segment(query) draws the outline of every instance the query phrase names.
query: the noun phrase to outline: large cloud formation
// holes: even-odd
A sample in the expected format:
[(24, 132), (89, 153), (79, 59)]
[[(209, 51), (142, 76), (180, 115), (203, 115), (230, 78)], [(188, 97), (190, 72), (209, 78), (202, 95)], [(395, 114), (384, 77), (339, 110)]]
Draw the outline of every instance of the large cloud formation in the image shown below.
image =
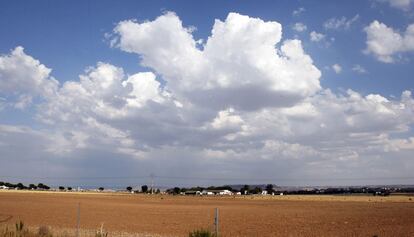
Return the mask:
[[(410, 91), (404, 91), (399, 99), (389, 99), (377, 94), (362, 95), (350, 89), (341, 95), (320, 87), (321, 72), (313, 65), (311, 57), (305, 53), (299, 40), (282, 40), (282, 26), (276, 22), (269, 22), (231, 12), (225, 21), (216, 20), (210, 37), (203, 43), (193, 37), (191, 28), (186, 28), (174, 13), (169, 12), (151, 21), (140, 23), (134, 20), (120, 21), (113, 31), (112, 46), (139, 56), (141, 64), (151, 71), (127, 75), (121, 67), (102, 62), (86, 69), (79, 79), (65, 82), (60, 86), (50, 75), (50, 70), (28, 55), (20, 47), (0, 58), (0, 94), (39, 96), (34, 117), (41, 128), (6, 125), (0, 126), (0, 155), (15, 164), (18, 157), (26, 161), (31, 154), (12, 149), (22, 136), (33, 137), (36, 143), (18, 144), (34, 151), (35, 158), (51, 164), (54, 169), (67, 174), (106, 172), (129, 174), (154, 172), (160, 174), (184, 176), (238, 178), (235, 182), (262, 177), (273, 177), (265, 181), (273, 182), (277, 179), (297, 179), (300, 184), (307, 178), (340, 177), (371, 177), (381, 175), (388, 176), (409, 174), (414, 165), (408, 156), (414, 148), (411, 126), (414, 122), (414, 101)], [(6, 174), (11, 171), (0, 168)]]
[(48, 97), (54, 94), (58, 86), (58, 82), (54, 79), (50, 77), (51, 70), (37, 60), (26, 54), (23, 47), (16, 47), (9, 55), (1, 56), (0, 59), (0, 96), (7, 97), (9, 103), (8, 104), (21, 109), (25, 107), (32, 102), (33, 97), (36, 96)]
[(214, 107), (223, 109), (229, 106), (248, 110), (271, 106), (289, 106), (304, 98), (317, 92), (320, 88), (319, 80), (321, 73), (313, 64), (312, 59), (305, 53), (299, 40), (287, 40), (281, 43), (282, 27), (278, 22), (265, 22), (260, 19), (252, 18), (235, 13), (230, 13), (225, 21), (215, 20), (211, 35), (204, 44), (198, 47), (198, 43), (194, 40), (190, 29), (183, 26), (179, 18), (173, 13), (167, 13), (150, 22), (139, 23), (131, 20), (120, 22), (115, 29), (116, 37), (113, 41), (113, 45), (127, 52), (136, 53), (141, 56), (142, 64), (151, 68), (162, 76), (167, 82), (167, 87), (179, 97), (204, 106)]

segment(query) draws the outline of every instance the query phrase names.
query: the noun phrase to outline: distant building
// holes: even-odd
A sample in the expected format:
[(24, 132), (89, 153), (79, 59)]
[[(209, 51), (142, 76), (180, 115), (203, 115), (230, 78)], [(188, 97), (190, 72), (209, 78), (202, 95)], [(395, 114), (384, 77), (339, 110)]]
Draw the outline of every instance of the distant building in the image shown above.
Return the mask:
[(203, 190), (202, 195), (232, 195), (233, 193), (229, 190)]
[(202, 195), (202, 192), (200, 191), (190, 191), (190, 190), (183, 193), (186, 195)]
[(203, 190), (202, 193), (202, 195), (215, 195), (215, 193), (211, 190)]
[(10, 188), (4, 185), (2, 185), (1, 187), (0, 185), (0, 189), (3, 189), (6, 190)]

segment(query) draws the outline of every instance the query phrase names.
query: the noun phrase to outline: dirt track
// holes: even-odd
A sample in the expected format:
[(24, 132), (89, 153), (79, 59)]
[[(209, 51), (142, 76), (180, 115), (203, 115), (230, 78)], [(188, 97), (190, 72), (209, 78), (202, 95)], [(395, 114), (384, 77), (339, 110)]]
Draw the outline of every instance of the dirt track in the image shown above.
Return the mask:
[(19, 219), (32, 226), (48, 225), (57, 228), (74, 228), (76, 224), (77, 203), (81, 202), (81, 227), (87, 229), (97, 229), (103, 222), (108, 232), (123, 231), (133, 233), (148, 233), (161, 234), (167, 236), (188, 236), (188, 231), (200, 228), (212, 228), (215, 206), (220, 209), (220, 229), (223, 237), (246, 236), (372, 236), (414, 236), (414, 201), (406, 197), (357, 197), (305, 196), (265, 198), (201, 197), (188, 197), (129, 195), (46, 193), (24, 192), (0, 192), (0, 221), (12, 215), (14, 217), (5, 223), (12, 224)]

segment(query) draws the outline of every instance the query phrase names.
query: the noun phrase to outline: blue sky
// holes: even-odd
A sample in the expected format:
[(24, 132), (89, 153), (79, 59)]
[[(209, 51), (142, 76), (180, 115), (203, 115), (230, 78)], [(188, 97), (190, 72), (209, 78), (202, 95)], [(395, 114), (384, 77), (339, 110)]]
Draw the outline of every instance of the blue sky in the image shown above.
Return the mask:
[[(290, 184), (304, 184), (306, 179), (323, 179), (332, 173), (316, 172), (322, 167), (330, 167), (340, 182), (342, 177), (399, 176), (414, 166), (412, 158), (414, 144), (411, 94), (401, 98), (403, 91), (413, 91), (414, 34), (407, 30), (414, 22), (412, 1), (378, 0), (358, 1), (206, 1), (87, 1), (1, 1), (0, 6), (0, 81), (0, 122), (4, 136), (0, 142), (0, 154), (8, 155), (7, 161), (14, 167), (26, 160), (40, 160), (28, 174), (38, 178), (45, 172), (57, 173), (49, 176), (98, 175), (103, 172), (118, 176), (126, 166), (128, 175), (134, 171), (131, 167), (141, 167), (143, 175), (151, 172), (166, 176), (171, 175), (181, 176), (190, 165), (175, 166), (182, 163), (190, 164), (202, 170), (192, 176), (215, 176), (241, 180), (260, 178), (259, 171), (266, 177), (282, 179), (276, 173), (282, 170), (297, 169)], [(238, 38), (245, 38), (257, 52), (253, 52), (231, 35), (230, 15), (233, 11), (235, 23), (254, 26), (251, 31), (239, 32)], [(304, 52), (283, 58), (283, 44), (294, 39), (301, 43), (290, 46)], [(37, 140), (36, 145), (19, 144), (18, 130), (23, 129)], [(266, 38), (274, 43), (276, 63), (257, 42), (267, 42)], [(212, 29), (219, 29), (216, 20), (224, 23), (228, 31), (218, 33), (213, 45)], [(21, 171), (0, 169), (9, 176), (22, 177)], [(107, 158), (98, 169), (93, 164), (102, 154)], [(204, 171), (201, 164), (214, 166), (216, 171), (211, 173)], [(119, 170), (111, 171), (110, 167), (122, 160)], [(163, 37), (171, 37), (173, 44), (163, 44)], [(160, 55), (167, 55), (172, 64), (165, 64)], [(339, 137), (327, 142), (329, 132)], [(17, 149), (35, 150), (22, 155)], [(170, 151), (172, 159), (159, 158)], [(273, 33), (266, 34), (256, 29), (261, 27)], [(60, 144), (49, 148), (50, 139)], [(146, 34), (144, 22), (153, 30)], [(24, 53), (18, 53), (17, 46), (24, 47)], [(278, 22), (282, 28), (270, 24), (266, 22)], [(304, 54), (312, 58), (311, 62), (303, 59)], [(320, 38), (311, 40), (311, 34), (317, 34)], [(272, 37), (281, 32), (281, 40)], [(370, 168), (368, 174), (357, 173)], [(172, 173), (168, 167), (174, 167), (178, 170)], [(42, 70), (42, 64), (52, 72)], [(137, 38), (127, 38), (131, 33)], [(152, 40), (144, 41), (144, 35)], [(299, 63), (293, 57), (301, 57)], [(330, 131), (323, 132), (331, 124)], [(239, 161), (238, 156), (247, 156)], [(295, 24), (303, 27), (294, 29)], [(201, 44), (194, 42), (203, 39)]]

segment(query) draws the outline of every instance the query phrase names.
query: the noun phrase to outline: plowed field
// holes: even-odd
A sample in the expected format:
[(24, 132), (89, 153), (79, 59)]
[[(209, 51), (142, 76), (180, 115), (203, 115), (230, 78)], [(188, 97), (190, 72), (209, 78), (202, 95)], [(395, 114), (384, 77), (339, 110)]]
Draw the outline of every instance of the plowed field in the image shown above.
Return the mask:
[(79, 202), (81, 207), (81, 228), (88, 229), (96, 229), (103, 223), (109, 234), (123, 232), (156, 234), (166, 236), (188, 236), (189, 231), (200, 228), (213, 228), (214, 208), (219, 207), (220, 232), (222, 237), (249, 236), (387, 236), (414, 236), (414, 199), (406, 196), (390, 197), (300, 196), (278, 196), (266, 198), (258, 197), (206, 197), (160, 196), (125, 194), (99, 194), (55, 193), (3, 191), (0, 194), (0, 221), (0, 225), (11, 224), (20, 219), (30, 226), (48, 225), (55, 229), (68, 229), (76, 227), (77, 206)]

